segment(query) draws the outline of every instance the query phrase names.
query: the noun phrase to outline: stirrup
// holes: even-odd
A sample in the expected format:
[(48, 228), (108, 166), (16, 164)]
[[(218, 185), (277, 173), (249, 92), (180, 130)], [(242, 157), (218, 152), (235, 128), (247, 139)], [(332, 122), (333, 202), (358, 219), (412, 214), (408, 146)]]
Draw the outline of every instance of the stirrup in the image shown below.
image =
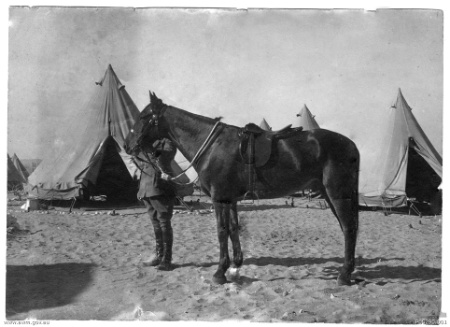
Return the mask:
[(256, 194), (255, 192), (248, 190), (244, 195), (241, 201), (241, 203), (248, 204), (254, 204), (255, 200), (259, 200), (259, 198)]

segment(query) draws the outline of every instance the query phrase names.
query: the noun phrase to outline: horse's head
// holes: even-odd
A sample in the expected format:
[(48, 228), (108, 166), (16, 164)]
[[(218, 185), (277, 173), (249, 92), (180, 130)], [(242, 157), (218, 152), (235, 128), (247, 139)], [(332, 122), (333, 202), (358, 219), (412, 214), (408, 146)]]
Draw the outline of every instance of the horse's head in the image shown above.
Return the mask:
[(168, 130), (162, 115), (167, 106), (154, 93), (150, 92), (150, 104), (145, 107), (140, 114), (138, 120), (130, 131), (125, 141), (125, 148), (127, 153), (131, 155), (137, 155), (143, 150), (146, 152), (152, 152), (152, 145), (156, 140), (168, 137)]

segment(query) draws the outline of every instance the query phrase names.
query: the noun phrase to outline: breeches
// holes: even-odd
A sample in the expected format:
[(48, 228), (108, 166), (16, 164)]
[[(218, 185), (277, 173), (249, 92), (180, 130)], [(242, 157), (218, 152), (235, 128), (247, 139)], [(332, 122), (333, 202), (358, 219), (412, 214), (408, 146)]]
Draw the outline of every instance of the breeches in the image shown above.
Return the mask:
[(149, 216), (152, 222), (153, 226), (155, 230), (170, 231), (172, 230), (171, 224), (171, 220), (173, 213), (174, 202), (174, 198), (170, 197), (160, 196), (155, 197), (147, 198), (142, 199), (146, 207)]

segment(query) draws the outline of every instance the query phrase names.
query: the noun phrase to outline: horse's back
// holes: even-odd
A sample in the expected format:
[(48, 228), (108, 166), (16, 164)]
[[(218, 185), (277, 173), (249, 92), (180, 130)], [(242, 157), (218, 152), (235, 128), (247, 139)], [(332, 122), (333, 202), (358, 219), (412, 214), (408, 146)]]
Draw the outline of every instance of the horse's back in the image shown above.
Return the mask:
[(317, 159), (325, 157), (341, 157), (350, 156), (359, 158), (359, 153), (356, 144), (349, 138), (339, 133), (325, 129), (315, 129), (313, 130), (303, 131), (291, 138), (286, 140), (288, 147), (293, 148), (300, 148), (306, 145), (313, 145), (317, 147)]

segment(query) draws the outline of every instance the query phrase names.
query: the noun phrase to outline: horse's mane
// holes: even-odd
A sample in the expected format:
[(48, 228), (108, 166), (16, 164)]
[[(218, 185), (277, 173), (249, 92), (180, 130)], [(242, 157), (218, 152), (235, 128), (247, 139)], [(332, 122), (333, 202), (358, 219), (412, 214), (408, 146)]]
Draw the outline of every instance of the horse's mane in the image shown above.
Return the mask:
[(165, 106), (168, 108), (172, 108), (180, 111), (184, 113), (188, 116), (194, 119), (198, 119), (200, 121), (209, 123), (213, 122), (214, 123), (222, 120), (223, 118), (224, 117), (220, 116), (213, 118), (190, 112), (190, 111), (185, 110), (180, 108), (168, 105)]

